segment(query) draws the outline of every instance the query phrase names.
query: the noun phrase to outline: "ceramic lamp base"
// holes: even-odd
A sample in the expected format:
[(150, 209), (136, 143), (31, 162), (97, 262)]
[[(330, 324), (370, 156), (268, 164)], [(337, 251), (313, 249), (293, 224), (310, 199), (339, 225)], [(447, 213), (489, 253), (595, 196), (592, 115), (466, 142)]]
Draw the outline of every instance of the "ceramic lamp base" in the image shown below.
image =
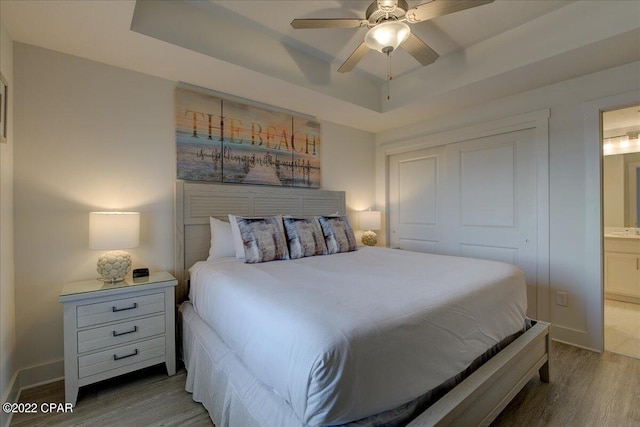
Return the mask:
[(369, 230), (369, 231), (364, 232), (361, 239), (362, 243), (368, 246), (375, 246), (377, 243), (377, 236), (375, 232)]
[(97, 271), (105, 282), (117, 282), (123, 280), (126, 275), (131, 269), (131, 257), (127, 252), (119, 250), (107, 252), (100, 256), (97, 263)]

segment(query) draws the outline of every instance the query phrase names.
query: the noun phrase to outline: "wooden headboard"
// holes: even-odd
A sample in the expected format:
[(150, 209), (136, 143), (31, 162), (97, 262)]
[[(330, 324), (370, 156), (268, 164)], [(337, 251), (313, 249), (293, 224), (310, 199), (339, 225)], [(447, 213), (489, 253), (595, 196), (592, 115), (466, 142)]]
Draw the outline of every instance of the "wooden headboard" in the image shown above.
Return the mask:
[(184, 301), (188, 294), (188, 270), (196, 261), (205, 260), (208, 256), (211, 237), (210, 233), (209, 216), (228, 221), (229, 213), (241, 216), (254, 216), (287, 215), (301, 216), (324, 215), (338, 212), (342, 215), (346, 214), (345, 195), (344, 191), (328, 191), (324, 190), (242, 185), (185, 182), (177, 181), (175, 187), (174, 203), (176, 224), (175, 233), (175, 275), (178, 280), (176, 298), (178, 302)]

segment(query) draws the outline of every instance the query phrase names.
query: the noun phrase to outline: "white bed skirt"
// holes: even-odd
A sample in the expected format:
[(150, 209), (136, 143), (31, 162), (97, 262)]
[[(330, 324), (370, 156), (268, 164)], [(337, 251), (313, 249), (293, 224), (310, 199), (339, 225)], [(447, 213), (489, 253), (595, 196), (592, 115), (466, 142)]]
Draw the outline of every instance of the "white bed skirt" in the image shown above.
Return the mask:
[[(180, 318), (182, 332), (183, 356), (187, 374), (185, 389), (192, 394), (193, 400), (203, 404), (217, 427), (304, 426), (291, 407), (285, 400), (254, 377), (219, 337), (199, 316), (191, 303), (187, 301), (180, 306)], [(488, 425), (537, 370), (541, 370), (541, 379), (548, 383), (548, 324), (540, 322), (525, 333), (506, 349), (461, 384), (474, 383), (465, 386), (465, 390), (451, 396), (447, 395), (414, 421), (415, 425), (430, 425), (442, 423), (446, 425), (457, 416), (462, 417), (465, 407), (470, 406), (469, 425), (478, 423), (481, 419), (473, 405), (479, 401), (481, 406), (493, 411), (485, 419)], [(511, 387), (505, 398), (496, 405), (489, 405), (482, 400), (487, 396), (486, 387), (495, 387), (503, 379), (517, 374), (517, 378), (510, 383), (505, 379), (507, 390)], [(393, 425), (381, 421), (378, 415), (352, 425)], [(412, 412), (414, 407), (394, 409), (394, 417)], [(486, 384), (474, 385), (479, 378), (485, 378)], [(532, 359), (536, 363), (519, 362), (520, 358)], [(458, 401), (463, 395), (472, 402)], [(440, 404), (447, 408), (443, 417)], [(518, 367), (524, 369), (523, 373), (518, 373)], [(488, 375), (487, 370), (495, 373)], [(512, 387), (513, 381), (519, 382)]]
[(271, 390), (267, 388), (250, 374), (237, 357), (201, 319), (195, 311), (191, 303), (185, 302), (181, 306), (183, 354), (187, 375), (185, 390), (193, 394), (193, 400), (203, 404), (217, 427), (241, 426), (246, 427), (259, 427), (267, 425), (280, 426), (299, 426), (303, 425), (288, 404)]
[[(191, 393), (194, 401), (203, 404), (216, 427), (261, 427), (268, 426), (289, 427), (306, 426), (297, 416), (289, 404), (274, 391), (268, 388), (251, 374), (232, 351), (223, 343), (219, 337), (199, 316), (190, 302), (186, 301), (180, 307), (180, 316), (182, 335), (183, 357), (187, 375), (185, 390)], [(355, 427), (378, 425), (387, 425), (384, 420), (404, 417), (415, 410), (413, 403), (408, 405), (349, 424)]]

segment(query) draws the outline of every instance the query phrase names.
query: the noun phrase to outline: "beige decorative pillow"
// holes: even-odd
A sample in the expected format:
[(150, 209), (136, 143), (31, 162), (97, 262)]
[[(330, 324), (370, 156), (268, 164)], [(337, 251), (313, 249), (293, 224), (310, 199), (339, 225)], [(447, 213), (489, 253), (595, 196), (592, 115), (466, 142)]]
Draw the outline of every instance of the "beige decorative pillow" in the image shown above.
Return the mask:
[(284, 217), (283, 220), (287, 241), (290, 259), (295, 259), (310, 256), (327, 254), (327, 250), (323, 233), (317, 218), (302, 218)]
[(318, 220), (321, 226), (327, 248), (328, 254), (353, 251), (357, 250), (357, 246), (356, 239), (349, 221), (346, 216), (338, 216), (334, 217), (326, 216), (319, 216)]
[(237, 217), (236, 220), (242, 240), (244, 248), (244, 259), (246, 263), (257, 263), (278, 260), (287, 260), (289, 257), (285, 236), (282, 230), (282, 221), (281, 217), (252, 218), (245, 218)]

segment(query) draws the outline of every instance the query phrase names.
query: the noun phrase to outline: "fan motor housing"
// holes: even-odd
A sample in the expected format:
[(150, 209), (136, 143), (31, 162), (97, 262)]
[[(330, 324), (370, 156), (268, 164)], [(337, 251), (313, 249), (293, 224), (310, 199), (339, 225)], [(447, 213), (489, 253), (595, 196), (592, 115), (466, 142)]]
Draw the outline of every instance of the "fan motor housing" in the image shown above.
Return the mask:
[[(375, 25), (387, 19), (387, 12), (386, 12), (379, 8), (377, 1), (373, 1), (367, 9), (366, 14), (366, 18), (371, 25)], [(409, 8), (408, 4), (406, 0), (398, 0), (397, 5), (394, 11), (388, 13), (390, 20), (397, 20), (403, 18)]]

